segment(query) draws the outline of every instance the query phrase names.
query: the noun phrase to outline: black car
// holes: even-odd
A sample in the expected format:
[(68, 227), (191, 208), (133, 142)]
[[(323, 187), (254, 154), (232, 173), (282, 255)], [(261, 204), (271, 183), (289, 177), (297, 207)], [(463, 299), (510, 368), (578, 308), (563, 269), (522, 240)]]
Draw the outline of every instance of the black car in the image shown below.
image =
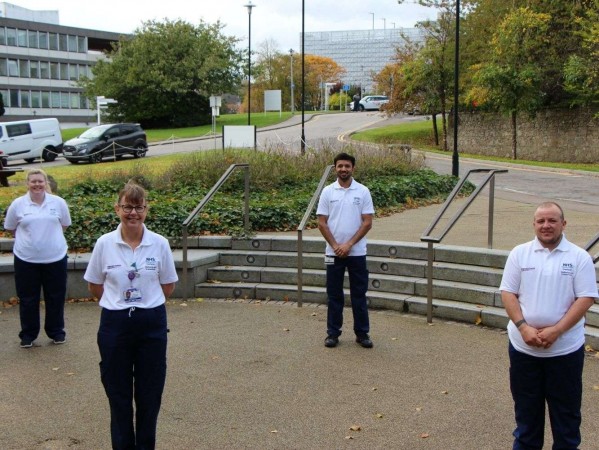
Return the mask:
[(88, 129), (77, 138), (70, 139), (63, 145), (63, 153), (66, 159), (73, 164), (83, 161), (94, 163), (100, 162), (105, 157), (110, 157), (119, 159), (124, 155), (129, 154), (136, 158), (140, 158), (145, 156), (148, 149), (146, 134), (139, 124), (124, 123), (122, 124), (111, 124), (101, 125)]

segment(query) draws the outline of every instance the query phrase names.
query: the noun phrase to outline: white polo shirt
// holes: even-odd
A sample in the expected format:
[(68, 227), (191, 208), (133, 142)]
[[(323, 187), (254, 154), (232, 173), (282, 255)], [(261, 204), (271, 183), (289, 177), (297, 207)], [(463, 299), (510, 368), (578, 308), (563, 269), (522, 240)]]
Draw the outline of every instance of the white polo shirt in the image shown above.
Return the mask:
[[(524, 318), (532, 327), (541, 328), (554, 325), (565, 315), (576, 299), (582, 297), (598, 298), (595, 269), (592, 259), (586, 251), (568, 241), (564, 235), (558, 246), (552, 252), (543, 247), (537, 238), (514, 248), (508, 257), (499, 289), (517, 295)], [(516, 350), (534, 356), (548, 357), (568, 354), (580, 348), (585, 342), (584, 329), (584, 317), (577, 324), (560, 336), (550, 348), (546, 349), (529, 346), (524, 341), (519, 331), (511, 320), (508, 325), (509, 339)]]
[[(121, 310), (133, 307), (146, 308), (154, 308), (166, 302), (161, 285), (177, 282), (178, 278), (172, 254), (168, 241), (160, 235), (150, 231), (144, 226), (143, 236), (140, 245), (134, 250), (122, 240), (120, 223), (116, 230), (100, 237), (97, 241), (83, 279), (89, 282), (103, 285), (104, 291), (99, 305), (110, 310)], [(135, 294), (128, 299), (127, 292)]]
[[(340, 243), (347, 242), (358, 230), (362, 224), (362, 215), (369, 214), (374, 214), (374, 207), (369, 189), (352, 178), (351, 185), (347, 188), (342, 187), (337, 181), (325, 187), (322, 192), (317, 209), (317, 215), (328, 216), (327, 224), (336, 241)], [(366, 237), (364, 237), (352, 247), (349, 256), (364, 256), (367, 252), (367, 242)], [(335, 255), (334, 251), (331, 246), (327, 242), (326, 249), (326, 255), (333, 256)]]
[(32, 201), (29, 192), (14, 200), (7, 210), (3, 228), (15, 231), (15, 238), (13, 252), (19, 259), (31, 263), (47, 264), (58, 261), (66, 256), (68, 248), (62, 229), (71, 225), (71, 219), (68, 206), (64, 199), (49, 193), (45, 193), (43, 201), (41, 205)]

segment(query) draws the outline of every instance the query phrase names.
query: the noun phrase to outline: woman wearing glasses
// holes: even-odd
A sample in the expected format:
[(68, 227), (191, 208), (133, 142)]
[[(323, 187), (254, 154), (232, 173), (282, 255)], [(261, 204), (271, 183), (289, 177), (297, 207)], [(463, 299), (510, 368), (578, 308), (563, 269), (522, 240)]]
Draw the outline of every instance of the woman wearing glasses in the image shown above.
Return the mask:
[[(97, 340), (101, 358), (100, 366), (101, 378), (110, 404), (112, 445), (114, 449), (129, 449), (138, 448), (151, 449), (155, 447), (157, 421), (166, 374), (167, 325), (165, 301), (172, 293), (178, 279), (170, 247), (167, 239), (148, 230), (144, 224), (148, 209), (145, 189), (130, 181), (120, 192), (114, 208), (121, 221), (116, 230), (100, 237), (96, 243), (84, 277), (93, 296), (99, 298), (102, 309)], [(135, 426), (133, 404), (135, 400)]]

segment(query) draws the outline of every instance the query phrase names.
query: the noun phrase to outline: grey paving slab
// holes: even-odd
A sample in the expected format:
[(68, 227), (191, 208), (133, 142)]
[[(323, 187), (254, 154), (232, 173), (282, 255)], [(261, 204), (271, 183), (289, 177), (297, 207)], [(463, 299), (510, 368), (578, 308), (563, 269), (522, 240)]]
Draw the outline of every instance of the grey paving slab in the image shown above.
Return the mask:
[[(510, 448), (513, 414), (508, 382), (507, 336), (499, 330), (441, 321), (428, 325), (423, 317), (379, 310), (371, 312), (373, 349), (365, 350), (352, 341), (350, 310), (346, 310), (346, 330), (337, 349), (323, 347), (326, 308), (308, 303), (301, 308), (291, 303), (206, 301), (185, 303), (170, 301), (167, 308), (169, 320), (168, 377), (158, 428), (158, 449), (450, 449), (473, 450)], [(35, 347), (28, 350), (18, 348), (18, 310), (14, 308), (0, 310), (0, 448), (12, 450), (63, 449), (110, 449), (108, 407), (99, 376), (96, 334), (100, 313), (97, 303), (68, 304), (66, 310), (68, 344), (54, 347), (46, 337), (39, 337)], [(599, 358), (588, 353), (584, 375), (582, 449), (597, 449), (599, 412)]]

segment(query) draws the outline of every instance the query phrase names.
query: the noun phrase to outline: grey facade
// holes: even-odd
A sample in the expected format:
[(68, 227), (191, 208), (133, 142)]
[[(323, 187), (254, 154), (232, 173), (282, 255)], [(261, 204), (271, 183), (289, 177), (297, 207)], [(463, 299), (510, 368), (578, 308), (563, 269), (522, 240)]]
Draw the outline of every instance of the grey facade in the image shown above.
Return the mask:
[[(2, 120), (13, 120), (52, 117), (56, 117), (60, 122), (94, 122), (96, 117), (95, 107), (82, 94), (82, 89), (77, 86), (77, 81), (82, 77), (92, 77), (91, 68), (99, 59), (104, 58), (103, 52), (111, 48), (111, 43), (119, 40), (122, 34), (63, 26), (53, 23), (43, 22), (39, 20), (53, 21), (58, 18), (49, 11), (30, 11), (4, 3), (0, 4), (0, 25), (0, 92), (3, 98), (6, 110)], [(7, 6), (14, 8), (13, 15), (20, 18), (6, 18), (12, 11)], [(36, 20), (23, 20), (24, 16)]]
[(403, 35), (414, 41), (422, 41), (422, 32), (416, 28), (386, 29), (309, 32), (305, 33), (304, 48), (305, 53), (332, 58), (331, 59), (347, 70), (342, 81), (346, 84), (361, 86), (363, 95), (376, 93), (383, 94), (383, 92), (373, 92), (373, 86), (372, 75), (381, 71), (385, 66), (393, 61), (396, 48), (404, 44)]

